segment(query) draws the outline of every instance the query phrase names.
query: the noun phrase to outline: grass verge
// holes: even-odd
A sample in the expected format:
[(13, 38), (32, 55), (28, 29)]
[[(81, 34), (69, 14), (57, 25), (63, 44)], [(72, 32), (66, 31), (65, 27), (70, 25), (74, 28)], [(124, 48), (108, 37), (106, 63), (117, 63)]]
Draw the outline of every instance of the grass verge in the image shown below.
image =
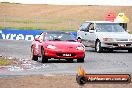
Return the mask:
[(16, 63), (12, 60), (8, 59), (4, 57), (0, 57), (0, 66), (5, 66), (14, 64)]

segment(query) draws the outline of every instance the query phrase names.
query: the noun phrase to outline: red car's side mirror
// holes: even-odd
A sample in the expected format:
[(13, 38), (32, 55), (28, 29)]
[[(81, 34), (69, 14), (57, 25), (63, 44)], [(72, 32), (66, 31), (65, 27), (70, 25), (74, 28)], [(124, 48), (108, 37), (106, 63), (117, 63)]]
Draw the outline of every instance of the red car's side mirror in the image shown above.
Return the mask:
[(81, 39), (77, 39), (77, 42), (81, 43), (82, 42)]
[(35, 42), (36, 41), (40, 42), (39, 38), (35, 38)]

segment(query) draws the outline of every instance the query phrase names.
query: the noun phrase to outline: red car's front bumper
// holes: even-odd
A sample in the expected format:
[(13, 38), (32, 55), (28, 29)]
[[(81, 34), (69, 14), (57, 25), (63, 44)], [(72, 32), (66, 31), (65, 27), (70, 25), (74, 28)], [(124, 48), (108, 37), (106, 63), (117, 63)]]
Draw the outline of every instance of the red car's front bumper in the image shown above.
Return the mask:
[(64, 49), (57, 50), (45, 49), (45, 56), (50, 58), (61, 59), (66, 59), (70, 58), (74, 59), (83, 58), (85, 57), (85, 51), (79, 50), (62, 50)]

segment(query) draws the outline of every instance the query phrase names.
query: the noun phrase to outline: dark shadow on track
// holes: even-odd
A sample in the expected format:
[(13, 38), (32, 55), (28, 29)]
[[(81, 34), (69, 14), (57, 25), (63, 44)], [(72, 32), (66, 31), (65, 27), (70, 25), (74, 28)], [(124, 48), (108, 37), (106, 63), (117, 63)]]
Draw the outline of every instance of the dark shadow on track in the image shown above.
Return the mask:
[[(61, 59), (63, 60), (57, 60), (59, 59), (55, 60), (57, 59), (51, 59), (53, 60), (49, 59), (47, 63), (80, 63), (75, 60), (72, 61), (74, 62), (69, 62), (65, 60)], [(42, 63), (40, 59), (38, 62)], [(83, 63), (85, 63), (84, 61)]]
[[(104, 51), (100, 53), (131, 53), (126, 50), (115, 50), (111, 51), (107, 50), (102, 50)], [(89, 52), (93, 52), (98, 53), (93, 49), (87, 49), (84, 51)]]

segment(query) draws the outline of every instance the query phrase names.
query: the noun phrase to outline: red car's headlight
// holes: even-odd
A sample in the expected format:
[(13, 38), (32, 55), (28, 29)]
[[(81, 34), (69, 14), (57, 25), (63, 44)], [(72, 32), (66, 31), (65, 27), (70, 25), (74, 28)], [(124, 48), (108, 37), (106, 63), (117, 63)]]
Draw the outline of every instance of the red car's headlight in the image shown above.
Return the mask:
[(80, 50), (84, 50), (86, 49), (82, 46), (77, 46), (77, 48), (75, 49)]
[(56, 46), (52, 45), (48, 45), (47, 48), (50, 49), (56, 49)]

